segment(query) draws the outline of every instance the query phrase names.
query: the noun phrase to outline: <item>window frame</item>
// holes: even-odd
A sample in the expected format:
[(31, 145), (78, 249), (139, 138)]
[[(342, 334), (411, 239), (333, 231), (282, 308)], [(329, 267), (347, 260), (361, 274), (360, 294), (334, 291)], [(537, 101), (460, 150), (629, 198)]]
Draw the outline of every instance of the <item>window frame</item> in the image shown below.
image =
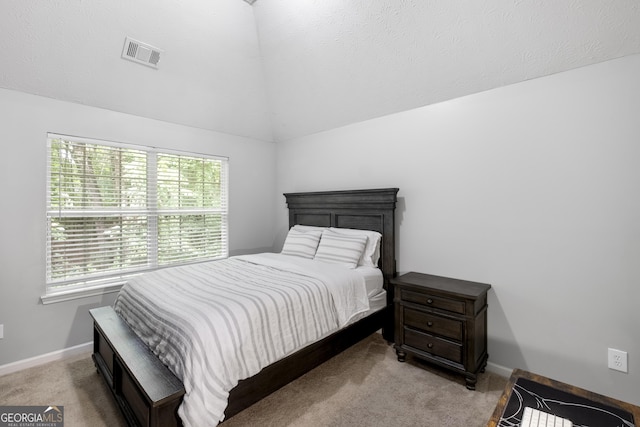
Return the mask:
[[(46, 199), (45, 214), (46, 218), (45, 257), (45, 292), (41, 298), (42, 304), (47, 304), (115, 292), (131, 277), (150, 271), (193, 263), (205, 262), (229, 257), (229, 157), (142, 145), (125, 143), (52, 133), (47, 133)], [(143, 216), (146, 220), (146, 246), (147, 260), (143, 267), (115, 270), (95, 275), (90, 274), (72, 278), (56, 279), (52, 277), (51, 247), (54, 240), (51, 230), (52, 218), (70, 215), (60, 207), (53, 208), (51, 199), (54, 189), (52, 181), (52, 146), (55, 140), (69, 141), (75, 144), (88, 144), (120, 149), (141, 151), (145, 153), (146, 183), (146, 208), (129, 210), (121, 207), (115, 209), (109, 214), (122, 217), (129, 215)], [(219, 192), (220, 206), (215, 208), (202, 206), (193, 208), (171, 207), (159, 207), (158, 158), (163, 155), (184, 158), (220, 161), (219, 182), (215, 187)], [(219, 216), (220, 237), (215, 241), (220, 245), (216, 256), (209, 256), (192, 260), (181, 260), (168, 264), (159, 264), (158, 249), (159, 234), (158, 223), (161, 217), (170, 215), (180, 217), (192, 214)], [(101, 206), (92, 208), (74, 209), (76, 217), (88, 217), (105, 208)], [(208, 182), (203, 181), (203, 194)]]

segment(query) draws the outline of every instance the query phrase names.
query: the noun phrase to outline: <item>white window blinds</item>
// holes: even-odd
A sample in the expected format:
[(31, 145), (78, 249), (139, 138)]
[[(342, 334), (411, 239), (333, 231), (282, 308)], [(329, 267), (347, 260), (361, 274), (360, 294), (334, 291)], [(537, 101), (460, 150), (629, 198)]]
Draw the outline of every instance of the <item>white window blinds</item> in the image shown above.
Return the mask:
[(46, 272), (47, 294), (112, 284), (129, 275), (170, 265), (228, 257), (227, 214), (227, 159), (193, 154), (170, 152), (147, 147), (133, 146), (59, 135), (48, 134), (47, 224)]

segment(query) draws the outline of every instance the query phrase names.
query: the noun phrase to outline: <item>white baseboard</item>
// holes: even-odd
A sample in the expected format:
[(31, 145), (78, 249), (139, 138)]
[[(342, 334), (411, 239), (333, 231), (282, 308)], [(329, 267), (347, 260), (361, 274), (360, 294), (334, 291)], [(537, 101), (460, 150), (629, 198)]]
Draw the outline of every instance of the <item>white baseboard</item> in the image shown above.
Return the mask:
[(513, 370), (513, 369), (497, 364), (492, 362), (488, 362), (485, 370), (503, 377), (508, 378), (510, 377)]
[(91, 353), (93, 349), (93, 342), (86, 343), (67, 348), (49, 353), (18, 361), (3, 365), (0, 365), (0, 376), (6, 375), (12, 373), (51, 362), (68, 358), (85, 353)]

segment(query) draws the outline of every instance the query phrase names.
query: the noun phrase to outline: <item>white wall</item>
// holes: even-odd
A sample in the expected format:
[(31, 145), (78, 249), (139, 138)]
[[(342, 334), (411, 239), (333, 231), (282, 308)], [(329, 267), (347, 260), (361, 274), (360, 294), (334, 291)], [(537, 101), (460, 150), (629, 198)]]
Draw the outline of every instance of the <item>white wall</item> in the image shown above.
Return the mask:
[(87, 309), (112, 303), (114, 294), (43, 306), (39, 301), (45, 290), (45, 261), (46, 223), (45, 208), (46, 174), (46, 137), (49, 132), (198, 152), (230, 157), (230, 254), (272, 249), (274, 239), (275, 147), (273, 143), (159, 121), (8, 90), (0, 89), (0, 112), (2, 136), (0, 162), (0, 299), (0, 324), (4, 324), (4, 339), (0, 340), (0, 365), (92, 341), (91, 324)]
[[(640, 78), (640, 54), (610, 61), (296, 139), (278, 143), (278, 192), (387, 187), (399, 187), (397, 260), (399, 272), (416, 271), (491, 283), (489, 306), (489, 363), (511, 368), (523, 368), (640, 405), (640, 289)], [(629, 351), (629, 374), (607, 370), (607, 347)], [(286, 214), (282, 206), (276, 216), (280, 242), (286, 231)]]

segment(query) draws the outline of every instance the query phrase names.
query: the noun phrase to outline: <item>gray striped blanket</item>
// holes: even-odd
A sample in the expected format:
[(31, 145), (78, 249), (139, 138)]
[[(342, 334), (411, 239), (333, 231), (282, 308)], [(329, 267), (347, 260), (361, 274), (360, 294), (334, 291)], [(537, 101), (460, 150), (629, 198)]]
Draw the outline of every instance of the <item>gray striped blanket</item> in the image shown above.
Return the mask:
[(216, 425), (223, 420), (230, 390), (241, 380), (256, 374), (264, 367), (331, 333), (348, 323), (351, 318), (368, 310), (369, 306), (363, 278), (354, 271), (338, 265), (276, 254), (261, 254), (229, 258), (224, 260), (165, 269), (145, 274), (129, 281), (122, 288), (115, 302), (115, 310), (125, 320), (148, 347), (183, 381), (186, 392), (179, 414), (185, 426), (205, 426)]

